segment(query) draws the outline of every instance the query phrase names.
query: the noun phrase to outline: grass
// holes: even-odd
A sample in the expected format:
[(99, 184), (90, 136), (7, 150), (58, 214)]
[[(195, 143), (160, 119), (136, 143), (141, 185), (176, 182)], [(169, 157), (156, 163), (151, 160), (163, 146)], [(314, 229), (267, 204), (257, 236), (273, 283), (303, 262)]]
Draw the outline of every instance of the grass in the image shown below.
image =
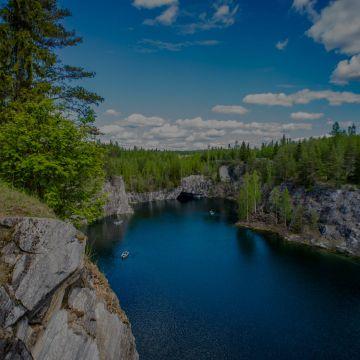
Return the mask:
[(41, 202), (37, 199), (28, 195), (21, 191), (12, 188), (0, 180), (0, 217), (17, 216), (31, 217), (48, 218), (56, 218), (56, 216), (52, 210), (46, 205)]

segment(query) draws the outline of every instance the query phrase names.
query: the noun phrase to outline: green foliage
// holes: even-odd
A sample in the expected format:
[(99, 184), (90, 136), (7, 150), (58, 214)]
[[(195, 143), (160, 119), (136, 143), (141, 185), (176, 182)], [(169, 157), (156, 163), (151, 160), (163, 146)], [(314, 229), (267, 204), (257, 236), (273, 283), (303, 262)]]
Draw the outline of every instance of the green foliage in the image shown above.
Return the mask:
[(246, 173), (244, 177), (244, 180), (239, 192), (238, 201), (238, 208), (239, 218), (243, 220), (246, 219), (248, 222), (249, 216), (257, 212), (261, 201), (261, 185), (260, 178), (257, 172), (255, 170), (252, 174)]
[(103, 145), (106, 152), (106, 163), (105, 167), (107, 176), (119, 175), (123, 176), (128, 191), (139, 192), (155, 191), (161, 189), (169, 189), (178, 186), (182, 177), (197, 174), (203, 174), (211, 177), (215, 179), (217, 175), (217, 165), (215, 161), (209, 159), (206, 153), (197, 152), (187, 153), (182, 153), (170, 151), (142, 150), (143, 149), (127, 150), (123, 149), (116, 144)]
[(76, 35), (74, 31), (67, 31), (61, 22), (70, 15), (68, 10), (59, 8), (56, 0), (8, 0), (0, 10), (0, 109), (13, 101), (35, 99), (42, 96), (55, 99), (65, 109), (78, 114), (80, 118), (86, 118), (91, 110), (89, 106), (103, 100), (98, 95), (79, 86), (71, 86), (72, 81), (95, 76), (93, 72), (86, 72), (83, 68), (66, 65), (62, 65), (57, 53), (58, 49), (74, 46), (80, 43), (82, 39)]
[(74, 214), (84, 216), (90, 221), (101, 214), (101, 204), (102, 200), (96, 197), (101, 189), (104, 177), (103, 168), (103, 157), (101, 148), (96, 144), (88, 140), (88, 128), (77, 126), (71, 121), (64, 119), (52, 104), (50, 100), (45, 100), (39, 103), (27, 103), (9, 110), (1, 116), (4, 120), (0, 128), (0, 176), (16, 188), (21, 188), (34, 195), (46, 203), (61, 217), (68, 217)]
[(288, 225), (293, 213), (293, 206), (291, 197), (287, 188), (286, 188), (281, 191), (279, 187), (275, 187), (272, 191), (270, 195), (270, 205), (272, 210), (275, 215), (276, 219), (283, 223), (286, 227)]
[(303, 229), (304, 225), (304, 212), (305, 214), (304, 207), (301, 205), (297, 205), (293, 213), (293, 215), (291, 221), (291, 230), (296, 233), (301, 233)]
[(281, 208), (280, 206), (281, 211), (280, 212), (282, 221), (284, 222), (285, 226), (287, 226), (289, 221), (290, 221), (293, 209), (292, 200), (291, 202), (291, 197), (287, 188), (285, 188), (285, 189), (281, 194), (281, 202), (280, 200)]

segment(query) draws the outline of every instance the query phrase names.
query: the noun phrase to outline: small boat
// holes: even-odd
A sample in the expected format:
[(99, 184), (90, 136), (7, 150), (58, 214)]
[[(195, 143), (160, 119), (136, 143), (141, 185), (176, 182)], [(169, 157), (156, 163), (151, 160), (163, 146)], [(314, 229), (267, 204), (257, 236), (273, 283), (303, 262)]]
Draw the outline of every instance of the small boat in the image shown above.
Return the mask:
[(117, 225), (118, 226), (122, 224), (123, 222), (123, 220), (116, 220), (118, 221), (114, 221), (114, 225)]
[(215, 211), (214, 210), (210, 210), (209, 213), (212, 217), (213, 216), (215, 215)]
[(130, 254), (129, 251), (124, 251), (121, 255), (121, 259), (123, 260), (129, 257)]

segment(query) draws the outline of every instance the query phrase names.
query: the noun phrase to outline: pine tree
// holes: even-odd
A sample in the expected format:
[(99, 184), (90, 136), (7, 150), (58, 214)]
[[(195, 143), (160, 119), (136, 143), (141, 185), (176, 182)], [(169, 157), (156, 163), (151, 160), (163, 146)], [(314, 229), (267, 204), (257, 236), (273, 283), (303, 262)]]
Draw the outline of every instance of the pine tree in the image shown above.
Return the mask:
[(292, 204), (291, 197), (287, 188), (285, 188), (285, 189), (281, 194), (281, 215), (284, 222), (285, 226), (287, 226), (288, 222), (291, 218), (292, 212)]
[(352, 125), (348, 127), (348, 135), (351, 136), (356, 135), (356, 127), (354, 123)]
[(281, 195), (279, 189), (279, 187), (275, 187), (272, 191), (270, 195), (270, 203), (272, 210), (274, 213), (275, 214), (276, 222), (278, 221), (278, 218), (280, 214), (281, 200)]
[(72, 81), (95, 76), (94, 73), (86, 71), (82, 68), (62, 64), (57, 55), (57, 50), (79, 44), (83, 40), (72, 31), (67, 31), (61, 21), (70, 15), (69, 11), (58, 7), (56, 0), (8, 0), (6, 5), (0, 8), (0, 107), (5, 106), (11, 102), (28, 100), (32, 97), (45, 96), (55, 99), (65, 109), (76, 113), (83, 119), (94, 120), (93, 113), (90, 109), (90, 105), (100, 102), (102, 98), (80, 86), (71, 86)]

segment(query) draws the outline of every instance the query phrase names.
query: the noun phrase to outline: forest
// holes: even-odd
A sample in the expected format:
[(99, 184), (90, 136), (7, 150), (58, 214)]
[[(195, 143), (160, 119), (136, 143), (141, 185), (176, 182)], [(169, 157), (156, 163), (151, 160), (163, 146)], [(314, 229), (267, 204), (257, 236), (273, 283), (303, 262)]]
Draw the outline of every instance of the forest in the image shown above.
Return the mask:
[(214, 181), (218, 181), (218, 167), (223, 164), (235, 164), (244, 163), (249, 174), (257, 170), (261, 183), (273, 186), (289, 181), (309, 188), (314, 185), (321, 183), (336, 186), (347, 184), (360, 185), (360, 136), (356, 134), (355, 124), (346, 130), (340, 128), (338, 123), (335, 123), (328, 136), (321, 138), (312, 138), (297, 142), (284, 138), (280, 141), (275, 141), (257, 148), (252, 148), (244, 142), (240, 145), (227, 148), (212, 148), (201, 151), (175, 152), (138, 149), (128, 150), (124, 149), (118, 144), (103, 145), (106, 154), (105, 167), (107, 176), (122, 175), (129, 191), (143, 192), (176, 187), (180, 182), (181, 178), (193, 174), (201, 174), (211, 177)]

